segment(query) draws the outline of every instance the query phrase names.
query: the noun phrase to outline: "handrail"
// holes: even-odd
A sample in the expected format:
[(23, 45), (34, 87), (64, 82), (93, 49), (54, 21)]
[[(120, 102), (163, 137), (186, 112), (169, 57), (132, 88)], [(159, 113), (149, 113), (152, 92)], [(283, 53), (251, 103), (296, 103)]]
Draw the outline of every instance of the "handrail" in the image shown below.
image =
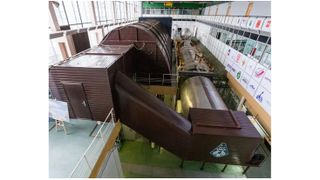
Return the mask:
[[(86, 150), (85, 151), (70, 174), (69, 177), (70, 178), (74, 175), (77, 169), (82, 161), (85, 160), (86, 163), (90, 169), (91, 170), (94, 168), (90, 166), (90, 163), (89, 163), (87, 158), (89, 150), (91, 149), (98, 136), (102, 136), (101, 137), (104, 142), (103, 133), (102, 135), (102, 130), (104, 126), (111, 115), (111, 120), (109, 122), (113, 128), (115, 126), (114, 121), (114, 113), (113, 115), (114, 110), (112, 107), (111, 109), (104, 121), (97, 133)], [(108, 123), (106, 128), (108, 131), (110, 127)], [(106, 130), (105, 132), (107, 132)]]

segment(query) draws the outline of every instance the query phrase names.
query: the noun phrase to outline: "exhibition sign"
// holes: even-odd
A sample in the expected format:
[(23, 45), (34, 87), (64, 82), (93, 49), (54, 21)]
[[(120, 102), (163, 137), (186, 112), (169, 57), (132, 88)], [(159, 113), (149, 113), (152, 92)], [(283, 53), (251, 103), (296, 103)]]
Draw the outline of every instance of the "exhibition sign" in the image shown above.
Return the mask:
[(70, 121), (69, 118), (68, 106), (66, 102), (54, 100), (53, 99), (49, 99), (49, 117), (54, 119), (56, 120), (69, 122)]
[(222, 52), (225, 57), (225, 61), (224, 64), (227, 70), (241, 85), (263, 108), (266, 112), (270, 113), (271, 105), (271, 71), (260, 64), (256, 61), (249, 57), (228, 46), (226, 46)]

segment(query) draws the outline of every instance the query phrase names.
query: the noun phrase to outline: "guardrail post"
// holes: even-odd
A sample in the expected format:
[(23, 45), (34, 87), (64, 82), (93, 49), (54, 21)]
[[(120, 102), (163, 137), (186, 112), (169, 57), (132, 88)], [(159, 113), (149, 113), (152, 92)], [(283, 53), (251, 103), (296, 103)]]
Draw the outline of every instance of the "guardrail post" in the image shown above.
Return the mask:
[(85, 159), (88, 166), (91, 171), (92, 169), (86, 156), (87, 155), (84, 155), (84, 159)]

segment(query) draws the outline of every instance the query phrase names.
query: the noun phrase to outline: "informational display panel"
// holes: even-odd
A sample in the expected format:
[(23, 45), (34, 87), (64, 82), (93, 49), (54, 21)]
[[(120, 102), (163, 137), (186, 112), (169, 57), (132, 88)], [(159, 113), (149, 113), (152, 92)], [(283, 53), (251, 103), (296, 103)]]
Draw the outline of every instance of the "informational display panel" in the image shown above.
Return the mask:
[(252, 29), (253, 29), (253, 28), (255, 24), (256, 18), (252, 17), (250, 18), (249, 19), (247, 24), (247, 28)]
[(270, 113), (271, 105), (271, 70), (269, 70), (259, 63), (251, 58), (246, 56), (234, 49), (227, 45), (222, 52), (225, 58), (224, 64), (227, 70), (256, 101), (264, 108), (266, 112)]
[(263, 78), (265, 74), (267, 69), (263, 66), (261, 64), (257, 63), (256, 67), (253, 73), (252, 78), (259, 83), (260, 83)]
[(261, 30), (263, 23), (264, 19), (262, 18), (257, 18), (254, 25), (253, 29), (257, 30)]
[(60, 101), (49, 99), (49, 117), (56, 120), (69, 122), (70, 121), (69, 118), (68, 106), (66, 102)]
[(241, 27), (246, 28), (247, 26), (247, 25), (249, 18), (247, 17), (242, 17), (241, 22)]
[(259, 84), (255, 80), (251, 78), (246, 88), (246, 89), (249, 93), (250, 94), (253, 96), (254, 96)]
[(259, 87), (256, 92), (254, 97), (257, 102), (261, 104), (264, 109), (270, 114), (271, 110), (271, 93), (264, 88), (265, 87), (260, 86)]
[(266, 70), (265, 76), (263, 78), (261, 82), (261, 86), (265, 88), (267, 91), (271, 92), (271, 70)]
[(271, 32), (271, 18), (266, 18), (264, 21), (263, 25), (261, 29), (262, 31)]

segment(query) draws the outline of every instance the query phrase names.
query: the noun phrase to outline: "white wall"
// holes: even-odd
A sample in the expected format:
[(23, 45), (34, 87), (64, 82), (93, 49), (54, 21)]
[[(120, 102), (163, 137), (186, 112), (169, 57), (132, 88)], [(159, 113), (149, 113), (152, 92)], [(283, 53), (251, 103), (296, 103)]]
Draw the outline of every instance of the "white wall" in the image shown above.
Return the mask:
[(218, 11), (217, 15), (226, 15), (229, 3), (222, 3), (224, 4), (219, 4), (218, 7)]
[(255, 1), (253, 4), (253, 8), (250, 14), (250, 16), (271, 16), (271, 1)]
[[(253, 1), (253, 6), (250, 16), (271, 16), (271, 1)], [(231, 6), (230, 15), (233, 16), (244, 16), (246, 11), (249, 4), (249, 1), (234, 1), (236, 2), (231, 2)], [(218, 14), (216, 15), (226, 15), (229, 3), (225, 3), (217, 5), (216, 5), (206, 8), (204, 16), (205, 15), (215, 15), (216, 8), (218, 7)], [(208, 10), (210, 7), (210, 13)], [(210, 14), (207, 13), (209, 12)]]
[(248, 7), (249, 3), (249, 1), (238, 1), (236, 2), (232, 2), (231, 5), (230, 15), (237, 16), (241, 16), (245, 15), (245, 13)]

